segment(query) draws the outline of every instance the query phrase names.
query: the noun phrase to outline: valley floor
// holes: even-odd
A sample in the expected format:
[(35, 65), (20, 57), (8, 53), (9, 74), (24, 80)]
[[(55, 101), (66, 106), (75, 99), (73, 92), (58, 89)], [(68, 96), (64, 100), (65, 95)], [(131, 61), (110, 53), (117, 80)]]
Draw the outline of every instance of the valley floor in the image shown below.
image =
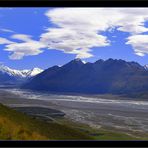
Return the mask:
[[(82, 136), (76, 136), (70, 138), (69, 136), (63, 137), (65, 139), (78, 139), (83, 140), (87, 139), (102, 140), (148, 140), (148, 136), (147, 132), (148, 128), (148, 102), (143, 100), (144, 101), (137, 100), (133, 101), (131, 98), (117, 99), (118, 98), (113, 99), (114, 96), (108, 97), (110, 96), (81, 96), (63, 95), (43, 94), (35, 92), (31, 92), (17, 89), (0, 89), (0, 103), (15, 109), (20, 112), (24, 112), (32, 116), (33, 115), (32, 120), (42, 120), (43, 125), (48, 123), (53, 126), (60, 125), (60, 129), (67, 127), (71, 129), (65, 129), (67, 134), (69, 130), (77, 133)], [(48, 136), (42, 137), (42, 139), (52, 139), (60, 140), (61, 138), (57, 136), (57, 137), (53, 136), (53, 138), (51, 133), (49, 138)], [(51, 116), (50, 112), (54, 114), (59, 116)], [(59, 133), (63, 134), (61, 130), (55, 132)], [(39, 119), (33, 119), (37, 117)], [(38, 114), (37, 109), (39, 112)]]

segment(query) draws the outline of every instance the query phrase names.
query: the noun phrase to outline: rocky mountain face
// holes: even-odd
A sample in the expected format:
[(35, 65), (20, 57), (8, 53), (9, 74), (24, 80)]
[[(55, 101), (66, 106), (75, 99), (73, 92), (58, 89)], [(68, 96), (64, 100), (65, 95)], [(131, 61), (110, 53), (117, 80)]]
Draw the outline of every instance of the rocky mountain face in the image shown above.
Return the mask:
[(85, 63), (83, 62), (79, 59), (75, 59), (64, 65), (60, 67), (58, 66), (54, 66), (46, 70), (34, 77), (34, 78), (24, 85), (21, 87), (24, 88), (36, 90), (44, 90), (58, 92), (66, 92), (87, 93), (91, 93), (102, 94), (106, 93), (119, 94), (125, 94), (137, 92), (147, 92), (148, 90), (148, 71), (142, 66), (136, 62), (127, 62), (123, 60), (109, 59), (105, 61), (103, 60), (99, 60), (93, 63)]

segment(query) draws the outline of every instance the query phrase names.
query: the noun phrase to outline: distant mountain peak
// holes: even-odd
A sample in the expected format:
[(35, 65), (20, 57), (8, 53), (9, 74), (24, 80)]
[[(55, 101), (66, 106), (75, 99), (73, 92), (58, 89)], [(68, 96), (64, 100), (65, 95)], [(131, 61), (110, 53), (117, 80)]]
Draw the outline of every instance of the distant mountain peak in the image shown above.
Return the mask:
[(148, 64), (144, 65), (144, 67), (147, 71), (148, 69)]
[(96, 63), (103, 63), (105, 61), (102, 59), (100, 59), (95, 62)]
[(76, 62), (83, 61), (79, 58), (76, 58), (72, 61), (78, 61)]
[(83, 61), (81, 59), (77, 58), (75, 59), (64, 65), (64, 66), (71, 65), (84, 65)]
[(83, 64), (86, 64), (87, 62), (83, 60), (82, 59)]
[(72, 61), (74, 61), (80, 63), (86, 64), (87, 62), (83, 60), (79, 59), (81, 58), (77, 58)]
[(110, 58), (105, 61), (106, 62), (112, 62), (110, 63), (115, 62), (118, 63), (116, 62), (121, 63), (126, 63), (126, 61), (121, 59), (114, 59)]
[(31, 70), (42, 70), (40, 68), (36, 67)]
[(23, 78), (30, 77), (34, 76), (42, 72), (43, 70), (39, 68), (37, 68), (37, 67), (30, 70), (28, 69), (22, 70), (18, 70), (10, 68), (9, 67), (2, 64), (0, 66), (0, 72), (8, 74), (10, 76)]
[(43, 70), (39, 68), (36, 67), (31, 70), (29, 70), (28, 75), (30, 77), (34, 76), (42, 72), (43, 72)]
[(79, 58), (77, 58), (73, 60), (70, 62), (77, 63), (84, 64), (84, 62)]
[(110, 58), (106, 61), (114, 61), (118, 59), (116, 59)]

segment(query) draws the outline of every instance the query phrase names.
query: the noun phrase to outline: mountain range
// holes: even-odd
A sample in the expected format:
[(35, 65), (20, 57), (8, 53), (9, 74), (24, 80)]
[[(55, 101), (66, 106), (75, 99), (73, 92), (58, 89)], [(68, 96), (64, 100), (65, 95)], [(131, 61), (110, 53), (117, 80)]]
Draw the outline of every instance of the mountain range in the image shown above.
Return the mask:
[(93, 63), (89, 62), (85, 63), (79, 59), (75, 59), (64, 65), (59, 67), (60, 66), (54, 66), (47, 69), (35, 76), (28, 82), (23, 85), (22, 88), (24, 88), (42, 91), (63, 92), (81, 93), (106, 94), (104, 93), (120, 94), (143, 93), (148, 92), (148, 70), (147, 66), (142, 66), (136, 62), (127, 62), (123, 60), (119, 59), (119, 60), (109, 58), (111, 59), (105, 60), (105, 61), (101, 59)]
[(26, 69), (27, 70), (19, 70), (13, 69), (1, 64), (0, 67), (0, 83), (11, 83), (22, 82), (26, 82), (26, 80), (27, 80), (42, 72), (43, 70), (39, 68), (34, 68), (30, 70)]

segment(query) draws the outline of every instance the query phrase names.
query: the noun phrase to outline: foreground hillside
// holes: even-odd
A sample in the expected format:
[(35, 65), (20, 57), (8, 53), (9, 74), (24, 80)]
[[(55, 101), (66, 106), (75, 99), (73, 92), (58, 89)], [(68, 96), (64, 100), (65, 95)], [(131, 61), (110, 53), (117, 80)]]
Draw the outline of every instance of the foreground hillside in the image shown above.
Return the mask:
[(84, 134), (79, 131), (65, 125), (61, 125), (53, 122), (49, 122), (49, 123), (39, 120), (35, 119), (24, 114), (16, 111), (0, 104), (0, 139), (7, 140), (51, 140), (55, 140), (74, 139), (91, 139), (90, 137)]
[(59, 119), (58, 122), (53, 121), (47, 122), (31, 117), (22, 113), (9, 108), (0, 104), (0, 140), (145, 140), (147, 139), (147, 135), (143, 135), (142, 137), (138, 137), (130, 135), (111, 129), (106, 129), (102, 128), (98, 129), (90, 128), (89, 126), (82, 124), (69, 121), (71, 120), (65, 119)]

